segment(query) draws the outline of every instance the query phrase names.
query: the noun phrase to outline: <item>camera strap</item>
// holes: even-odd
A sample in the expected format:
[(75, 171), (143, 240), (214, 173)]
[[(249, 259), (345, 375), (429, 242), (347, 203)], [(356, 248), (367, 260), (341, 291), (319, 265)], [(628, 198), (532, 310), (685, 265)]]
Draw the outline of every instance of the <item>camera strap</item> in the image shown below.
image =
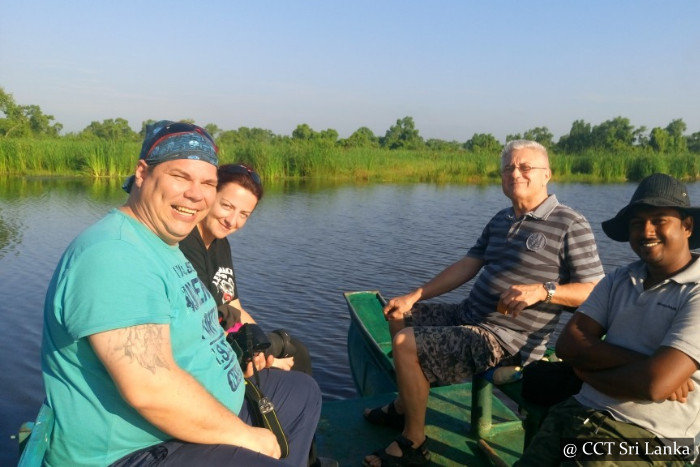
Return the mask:
[[(257, 369), (253, 363), (253, 369), (255, 381), (254, 383), (251, 378), (246, 378), (245, 389), (245, 397), (248, 402), (250, 412), (255, 426), (266, 428), (272, 431), (276, 437), (281, 450), (281, 458), (286, 458), (289, 454), (289, 447), (286, 435), (277, 416), (273, 403), (264, 395), (260, 389), (259, 374)], [(248, 334), (247, 344), (249, 351), (252, 351), (252, 342)]]
[(289, 447), (286, 435), (279, 421), (273, 404), (260, 390), (258, 386), (253, 382), (251, 378), (247, 378), (245, 386), (245, 397), (248, 402), (254, 425), (271, 430), (275, 435), (281, 450), (281, 457), (286, 458), (289, 454)]

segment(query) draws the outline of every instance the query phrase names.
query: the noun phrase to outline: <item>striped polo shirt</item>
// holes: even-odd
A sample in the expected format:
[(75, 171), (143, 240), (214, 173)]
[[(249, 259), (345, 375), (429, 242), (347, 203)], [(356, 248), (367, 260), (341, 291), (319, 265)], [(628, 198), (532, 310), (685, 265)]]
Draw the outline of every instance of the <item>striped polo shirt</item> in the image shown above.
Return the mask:
[(483, 265), (463, 306), (464, 323), (476, 324), (492, 332), (512, 355), (520, 351), (523, 363), (539, 359), (544, 355), (547, 339), (556, 326), (562, 306), (540, 302), (524, 310), (516, 317), (503, 315), (495, 311), (500, 294), (512, 285), (540, 283), (551, 281), (561, 284), (598, 281), (605, 275), (599, 258), (593, 233), (587, 220), (580, 214), (571, 208), (558, 203), (554, 194), (550, 196), (534, 210), (516, 219), (513, 207), (501, 210), (488, 223), (474, 246), (468, 251), (467, 256), (483, 260)]

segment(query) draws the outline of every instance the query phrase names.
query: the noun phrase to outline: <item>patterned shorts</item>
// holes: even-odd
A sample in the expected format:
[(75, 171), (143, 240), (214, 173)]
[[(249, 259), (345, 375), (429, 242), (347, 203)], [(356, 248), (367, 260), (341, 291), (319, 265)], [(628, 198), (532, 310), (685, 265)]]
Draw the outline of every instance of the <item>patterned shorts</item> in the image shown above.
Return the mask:
[(426, 377), (431, 384), (444, 385), (462, 382), (502, 362), (512, 359), (519, 363), (519, 358), (514, 358), (503, 348), (494, 335), (479, 326), (462, 324), (462, 304), (430, 303), (417, 303), (412, 310), (413, 320), (413, 329), (415, 337), (419, 362)]

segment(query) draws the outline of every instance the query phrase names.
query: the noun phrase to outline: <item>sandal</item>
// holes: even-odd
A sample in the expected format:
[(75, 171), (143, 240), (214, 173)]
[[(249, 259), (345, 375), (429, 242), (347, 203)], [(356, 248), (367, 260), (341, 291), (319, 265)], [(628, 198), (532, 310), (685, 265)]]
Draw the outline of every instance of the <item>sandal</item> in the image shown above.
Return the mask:
[(405, 415), (397, 413), (395, 406), (395, 401), (391, 401), (387, 407), (387, 412), (382, 411), (382, 406), (374, 408), (363, 416), (372, 424), (388, 426), (393, 428), (399, 431), (403, 431), (405, 422)]
[[(430, 453), (427, 448), (428, 436), (420, 446), (413, 448), (413, 442), (402, 435), (398, 435), (395, 439), (402, 453), (400, 457), (388, 454), (384, 448), (376, 450), (371, 455), (378, 457), (381, 461), (381, 467), (414, 467), (426, 465), (430, 462)], [(371, 465), (364, 459), (362, 465), (367, 466)]]

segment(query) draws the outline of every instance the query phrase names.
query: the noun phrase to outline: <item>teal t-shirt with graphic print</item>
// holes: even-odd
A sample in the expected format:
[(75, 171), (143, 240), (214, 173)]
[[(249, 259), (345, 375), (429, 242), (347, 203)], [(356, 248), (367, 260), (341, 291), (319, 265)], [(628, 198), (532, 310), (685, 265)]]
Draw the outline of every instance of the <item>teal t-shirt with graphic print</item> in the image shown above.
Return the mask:
[(42, 350), (42, 368), (48, 403), (54, 411), (55, 422), (46, 457), (48, 465), (107, 465), (129, 453), (171, 438), (148, 422), (124, 401), (106, 370), (91, 348), (87, 337), (96, 333), (143, 324), (169, 324), (174, 358), (178, 365), (193, 376), (218, 400), (235, 413), (239, 413), (244, 397), (244, 382), (241, 370), (219, 324), (215, 302), (177, 246), (168, 245), (138, 221), (115, 209), (81, 234), (70, 244), (57, 266), (46, 296)]

